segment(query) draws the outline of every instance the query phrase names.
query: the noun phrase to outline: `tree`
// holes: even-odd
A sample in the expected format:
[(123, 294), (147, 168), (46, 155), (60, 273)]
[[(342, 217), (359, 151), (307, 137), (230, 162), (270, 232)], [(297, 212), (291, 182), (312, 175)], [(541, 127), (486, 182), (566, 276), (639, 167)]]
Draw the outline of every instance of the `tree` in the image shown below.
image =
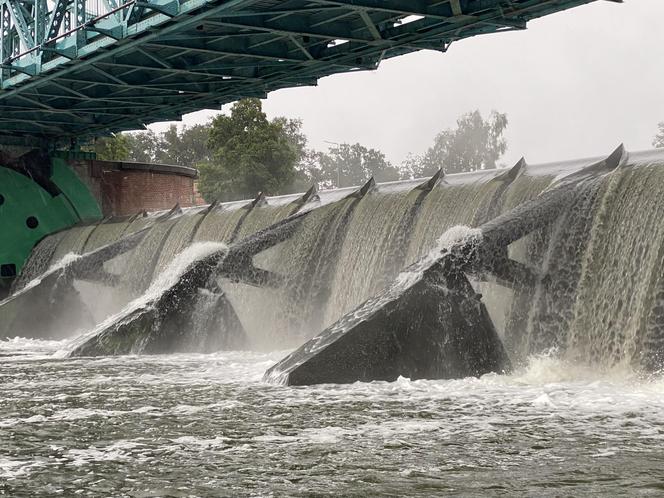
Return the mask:
[(484, 120), (480, 112), (477, 110), (463, 115), (457, 121), (457, 128), (444, 130), (436, 136), (433, 146), (429, 148), (419, 164), (412, 164), (414, 176), (420, 177), (433, 175), (441, 167), (447, 174), (496, 168), (496, 161), (503, 155), (507, 148), (507, 143), (503, 135), (508, 123), (507, 115), (492, 111), (488, 119)]
[(152, 131), (132, 133), (120, 133), (105, 137), (101, 137), (96, 139), (93, 146), (85, 146), (83, 150), (88, 150), (96, 153), (97, 159), (109, 161), (131, 161), (149, 163), (156, 162), (155, 158), (157, 153), (163, 146), (161, 138)]
[(254, 196), (259, 192), (279, 194), (291, 183), (295, 176), (295, 164), (299, 157), (282, 120), (269, 121), (262, 109), (262, 105), (259, 99), (241, 99), (233, 105), (230, 115), (221, 115), (213, 118), (207, 144), (212, 156), (210, 161), (199, 166), (200, 174), (199, 189), (206, 200), (232, 200)]
[(307, 147), (308, 141), (306, 136), (302, 130), (302, 126), (303, 124), (301, 119), (288, 119), (284, 117), (277, 117), (272, 122), (277, 125), (281, 126), (289, 142), (294, 149), (298, 157), (298, 160), (301, 160), (307, 152)]
[(209, 162), (211, 158), (210, 150), (207, 143), (209, 138), (211, 126), (208, 124), (198, 124), (190, 127), (185, 126), (179, 131), (176, 125), (171, 125), (161, 136), (161, 143), (162, 147), (158, 148), (155, 155), (156, 161), (162, 163), (193, 167), (202, 162)]
[(302, 129), (302, 119), (288, 119), (284, 117), (277, 117), (272, 122), (281, 125), (293, 149), (297, 155), (294, 177), (291, 183), (283, 189), (283, 193), (290, 193), (303, 192), (310, 188), (312, 184), (317, 184), (320, 179), (318, 160), (319, 153), (312, 149), (308, 148), (308, 140)]
[[(285, 194), (305, 191), (314, 183), (324, 187), (344, 187), (361, 184), (373, 176), (377, 182), (393, 181), (402, 178), (411, 178), (416, 168), (405, 163), (403, 171), (391, 165), (380, 150), (368, 148), (360, 144), (339, 144), (324, 153), (309, 148), (307, 138), (302, 130), (302, 120), (278, 117), (270, 121), (262, 110), (260, 99), (243, 99), (232, 106), (230, 115), (220, 115), (209, 123), (180, 127), (172, 124), (164, 133), (156, 133), (152, 130), (119, 134), (112, 137), (98, 140), (97, 149), (100, 159), (172, 164), (197, 167), (200, 173), (199, 189), (206, 200), (231, 200), (254, 196), (260, 191), (272, 194)], [(411, 162), (421, 162), (418, 157)]]
[(157, 134), (151, 130), (133, 133), (123, 134), (128, 138), (130, 149), (128, 160), (136, 162), (147, 163), (152, 163), (157, 162), (157, 155), (166, 147), (161, 134)]
[(319, 167), (319, 181), (326, 187), (345, 187), (364, 184), (372, 175), (377, 182), (395, 181), (399, 179), (399, 170), (390, 164), (383, 153), (375, 149), (369, 149), (358, 143), (352, 145), (344, 143), (331, 147), (327, 153), (318, 153), (317, 160)]
[(173, 124), (164, 132), (158, 134), (151, 130), (140, 132), (126, 133), (122, 135), (127, 137), (129, 148), (129, 160), (138, 162), (171, 164), (184, 166), (195, 167), (198, 163), (211, 160), (211, 156), (207, 146), (207, 141), (209, 136), (210, 124), (198, 124), (190, 127), (184, 126), (180, 129)]
[(664, 148), (664, 122), (662, 122), (658, 124), (658, 126), (659, 130), (653, 142), (653, 146), (657, 148)]
[(399, 168), (400, 172), (400, 179), (407, 180), (411, 179), (418, 176), (418, 172), (421, 167), (424, 158), (420, 155), (415, 155), (409, 152), (406, 157), (402, 162)]
[(111, 136), (99, 138), (95, 141), (93, 149), (98, 159), (112, 161), (122, 161), (127, 160), (130, 154), (130, 142), (125, 134), (115, 134)]

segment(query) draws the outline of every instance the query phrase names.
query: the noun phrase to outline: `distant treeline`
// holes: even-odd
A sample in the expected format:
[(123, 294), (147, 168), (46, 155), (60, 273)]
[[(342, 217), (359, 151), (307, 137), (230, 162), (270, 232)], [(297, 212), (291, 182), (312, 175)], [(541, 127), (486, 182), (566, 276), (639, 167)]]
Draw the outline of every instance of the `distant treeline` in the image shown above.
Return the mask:
[(658, 125), (658, 132), (653, 141), (653, 146), (656, 148), (664, 148), (664, 122), (660, 122)]
[(303, 191), (315, 182), (322, 188), (343, 187), (361, 184), (372, 176), (379, 182), (431, 176), (440, 168), (450, 173), (494, 168), (508, 146), (503, 136), (508, 123), (506, 115), (494, 111), (485, 120), (478, 110), (459, 116), (456, 128), (443, 130), (436, 137), (432, 146), (422, 155), (409, 154), (406, 160), (398, 166), (390, 163), (382, 152), (359, 144), (336, 144), (324, 152), (310, 148), (300, 120), (281, 117), (269, 120), (263, 111), (260, 99), (242, 99), (232, 106), (230, 115), (219, 115), (207, 123), (179, 128), (172, 124), (163, 134), (151, 131), (123, 133), (96, 141), (95, 150), (99, 159), (165, 163), (197, 167), (200, 172), (199, 189), (206, 200), (232, 200), (254, 196), (258, 192), (276, 195)]

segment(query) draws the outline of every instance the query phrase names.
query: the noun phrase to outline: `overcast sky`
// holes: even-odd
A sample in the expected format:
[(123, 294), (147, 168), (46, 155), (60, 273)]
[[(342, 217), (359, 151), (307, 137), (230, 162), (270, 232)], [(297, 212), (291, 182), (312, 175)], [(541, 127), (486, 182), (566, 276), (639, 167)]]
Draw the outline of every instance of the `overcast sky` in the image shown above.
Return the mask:
[[(332, 76), (320, 80), (317, 87), (287, 89), (271, 93), (263, 104), (269, 117), (282, 116), (303, 119), (305, 131), (313, 147), (323, 150), (330, 146), (324, 141), (358, 143), (382, 150), (393, 163), (400, 163), (408, 152), (423, 153), (440, 130), (455, 126), (458, 115), (479, 108), (484, 115), (494, 109), (508, 114), (508, 150), (502, 161), (509, 165), (524, 155), (530, 164), (608, 153), (622, 141), (630, 151), (650, 148), (659, 122), (664, 121), (664, 0), (627, 0), (622, 4), (601, 0), (531, 22), (525, 31), (486, 35), (456, 42), (446, 53), (424, 51), (388, 60), (376, 71)], [(185, 116), (184, 123), (191, 124), (205, 121), (214, 112), (204, 111)]]

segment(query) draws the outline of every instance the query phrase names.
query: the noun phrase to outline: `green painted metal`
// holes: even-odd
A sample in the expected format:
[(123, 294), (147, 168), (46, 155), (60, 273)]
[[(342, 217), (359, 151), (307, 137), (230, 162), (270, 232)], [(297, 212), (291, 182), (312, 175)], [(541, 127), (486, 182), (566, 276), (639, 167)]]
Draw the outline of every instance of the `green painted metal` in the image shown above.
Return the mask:
[(53, 196), (29, 177), (12, 169), (0, 166), (0, 237), (2, 241), (0, 245), (0, 268), (2, 268), (2, 279), (9, 280), (19, 274), (26, 260), (36, 243), (46, 236), (85, 221), (90, 222), (101, 219), (101, 212), (96, 201), (87, 188), (62, 159), (54, 159), (50, 179), (61, 192)]
[(96, 221), (102, 218), (102, 214), (98, 203), (86, 185), (81, 180), (78, 176), (66, 163), (63, 159), (55, 157), (52, 161), (52, 172), (51, 179), (58, 187), (71, 206), (74, 210), (79, 221), (84, 222), (91, 222)]
[(221, 105), (248, 96), (262, 97), (275, 89), (315, 84), (319, 78), (336, 73), (376, 69), (384, 59), (424, 49), (444, 51), (455, 41), (482, 34), (525, 29), (527, 21), (596, 0), (116, 0), (54, 0), (45, 15), (43, 0), (0, 0), (0, 131), (6, 137), (31, 137), (51, 143), (102, 135), (118, 131), (142, 128), (150, 122), (181, 119), (182, 114), (205, 108), (219, 109)]

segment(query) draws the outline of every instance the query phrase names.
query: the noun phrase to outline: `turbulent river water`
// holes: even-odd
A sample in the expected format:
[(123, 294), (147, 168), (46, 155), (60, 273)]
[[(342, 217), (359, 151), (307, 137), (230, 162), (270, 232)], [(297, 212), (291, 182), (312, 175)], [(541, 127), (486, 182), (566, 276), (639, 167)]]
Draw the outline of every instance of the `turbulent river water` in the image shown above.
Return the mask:
[(569, 364), (547, 356), (531, 357), (527, 365), (511, 374), (446, 381), (399, 381), (294, 388), (263, 383), (262, 373), (287, 352), (262, 353), (234, 352), (205, 355), (175, 355), (61, 359), (58, 354), (65, 342), (15, 339), (0, 342), (0, 496), (126, 496), (130, 497), (229, 496), (389, 496), (473, 495), (584, 496), (592, 494), (661, 496), (664, 492), (664, 377), (639, 378), (618, 366), (603, 372)]

